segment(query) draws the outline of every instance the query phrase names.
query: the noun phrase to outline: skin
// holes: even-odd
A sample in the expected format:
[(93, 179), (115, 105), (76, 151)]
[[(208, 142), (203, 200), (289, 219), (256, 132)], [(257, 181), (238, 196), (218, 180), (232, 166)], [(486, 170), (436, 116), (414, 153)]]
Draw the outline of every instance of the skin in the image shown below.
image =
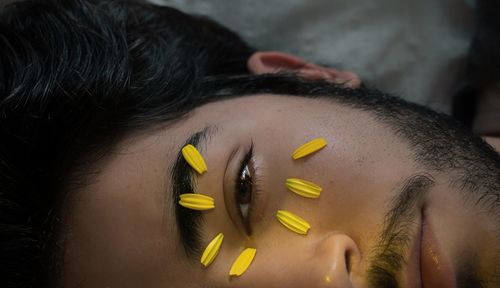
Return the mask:
[[(196, 109), (181, 121), (126, 138), (109, 157), (95, 164), (99, 171), (90, 184), (80, 191), (76, 191), (68, 202), (66, 248), (63, 276), (63, 287), (363, 287), (368, 285), (366, 278), (373, 249), (378, 240), (390, 202), (408, 177), (424, 172), (436, 182), (417, 207), (425, 207), (427, 220), (432, 226), (442, 252), (454, 268), (464, 261), (465, 252), (473, 252), (482, 264), (477, 273), (486, 275), (495, 266), (492, 257), (495, 245), (492, 232), (496, 228), (492, 219), (462, 199), (459, 192), (450, 187), (448, 175), (429, 172), (412, 160), (409, 146), (393, 135), (389, 128), (375, 121), (369, 114), (326, 101), (284, 96), (259, 95), (208, 104)], [(217, 259), (206, 269), (199, 262), (187, 259), (180, 241), (175, 222), (169, 177), (170, 168), (187, 137), (209, 125), (216, 126), (216, 132), (201, 151), (208, 166), (208, 172), (198, 177), (198, 192), (215, 198), (216, 209), (204, 212), (203, 247), (220, 231), (225, 237)], [(240, 161), (253, 140), (255, 164), (258, 170), (257, 184), (261, 192), (252, 217), (253, 236), (247, 236), (234, 204), (233, 177), (238, 173)], [(307, 236), (298, 235), (284, 228), (274, 217), (278, 208), (291, 211), (309, 221), (311, 228)], [(311, 181), (321, 186), (323, 190), (320, 199), (305, 199), (288, 191), (284, 184), (288, 177), (297, 177)], [(256, 247), (257, 254), (249, 269), (240, 277), (229, 277), (228, 272), (233, 262), (245, 247)], [(290, 156), (293, 150), (304, 143), (319, 136), (328, 140), (328, 147), (296, 162)], [(412, 264), (408, 264), (398, 276), (399, 283), (406, 287), (419, 286)], [(412, 239), (416, 239), (421, 222), (420, 216), (410, 230)], [(413, 264), (415, 257), (409, 248), (405, 256)], [(236, 149), (235, 156), (229, 164), (228, 159)]]
[(500, 152), (500, 137), (483, 137), (486, 142), (490, 145), (498, 152)]

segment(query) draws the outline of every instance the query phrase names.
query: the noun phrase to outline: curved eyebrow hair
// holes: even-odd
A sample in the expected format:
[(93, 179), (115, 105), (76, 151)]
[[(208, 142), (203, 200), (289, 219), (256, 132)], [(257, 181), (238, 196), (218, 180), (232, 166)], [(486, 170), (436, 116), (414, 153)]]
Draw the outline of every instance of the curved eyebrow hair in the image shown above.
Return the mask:
[[(203, 214), (199, 211), (189, 209), (177, 204), (180, 199), (180, 195), (184, 193), (196, 193), (197, 188), (196, 173), (185, 160), (180, 150), (171, 170), (172, 196), (177, 226), (180, 236), (180, 240), (185, 251), (187, 257), (192, 260), (197, 260), (202, 251), (201, 241), (202, 242), (201, 230), (202, 232)], [(199, 147), (206, 147), (208, 139), (216, 133), (216, 126), (208, 126), (203, 129), (191, 135), (182, 146), (183, 147), (188, 144), (195, 146), (199, 150), (203, 150)]]
[(405, 255), (411, 244), (412, 239), (411, 232), (416, 223), (416, 219), (420, 213), (417, 209), (422, 202), (424, 197), (435, 184), (432, 176), (425, 174), (417, 174), (405, 179), (401, 188), (391, 201), (389, 210), (385, 217), (382, 231), (379, 236), (379, 240), (372, 252), (371, 262), (371, 266), (368, 271), (368, 277), (371, 287), (399, 287), (395, 276), (400, 272), (406, 262)]

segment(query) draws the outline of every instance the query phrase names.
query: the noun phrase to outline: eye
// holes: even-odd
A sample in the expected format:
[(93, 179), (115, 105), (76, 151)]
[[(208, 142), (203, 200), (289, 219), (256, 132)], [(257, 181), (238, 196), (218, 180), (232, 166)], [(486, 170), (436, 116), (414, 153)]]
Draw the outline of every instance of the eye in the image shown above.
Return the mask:
[(250, 217), (252, 212), (252, 204), (255, 200), (254, 189), (254, 181), (252, 173), (254, 170), (251, 164), (251, 160), (253, 156), (253, 144), (241, 162), (240, 168), (238, 172), (237, 178), (235, 182), (235, 190), (234, 188), (236, 209), (241, 219), (241, 221), (247, 234), (250, 235), (251, 233)]
[(239, 207), (239, 211), (242, 218), (245, 223), (248, 217), (248, 213), (252, 198), (252, 190), (253, 186), (252, 179), (248, 165), (246, 165), (241, 172), (237, 186), (236, 197), (236, 202)]

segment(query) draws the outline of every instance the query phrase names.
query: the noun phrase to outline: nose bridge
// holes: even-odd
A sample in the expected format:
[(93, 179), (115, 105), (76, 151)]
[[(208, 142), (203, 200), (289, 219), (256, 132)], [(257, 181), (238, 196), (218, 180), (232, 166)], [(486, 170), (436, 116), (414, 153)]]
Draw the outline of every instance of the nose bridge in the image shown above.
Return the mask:
[(360, 254), (359, 249), (353, 239), (343, 234), (333, 234), (327, 236), (318, 243), (313, 256), (314, 258), (314, 274), (316, 285), (313, 287), (356, 287), (352, 281), (355, 277), (354, 273), (358, 273), (360, 262)]

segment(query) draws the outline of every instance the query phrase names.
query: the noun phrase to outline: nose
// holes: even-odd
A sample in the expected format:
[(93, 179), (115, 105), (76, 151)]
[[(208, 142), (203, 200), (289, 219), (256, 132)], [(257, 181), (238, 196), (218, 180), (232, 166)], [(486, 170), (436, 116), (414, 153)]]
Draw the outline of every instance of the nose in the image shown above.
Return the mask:
[(359, 275), (361, 257), (359, 249), (355, 242), (349, 236), (342, 234), (331, 234), (320, 240), (314, 252), (314, 272), (313, 272), (316, 284), (314, 287), (357, 287), (354, 283), (356, 279), (356, 275)]

